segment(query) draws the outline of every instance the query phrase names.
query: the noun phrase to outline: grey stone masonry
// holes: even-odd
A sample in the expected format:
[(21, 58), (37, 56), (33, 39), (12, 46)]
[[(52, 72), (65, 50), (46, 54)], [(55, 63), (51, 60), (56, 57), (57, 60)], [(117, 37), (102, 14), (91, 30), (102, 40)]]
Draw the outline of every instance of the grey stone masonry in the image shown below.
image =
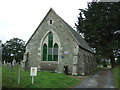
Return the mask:
[[(59, 16), (56, 13), (53, 9), (50, 9), (46, 16), (45, 17), (39, 25), (33, 34), (28, 41), (26, 45), (26, 51), (24, 55), (24, 59), (22, 62), (22, 67), (26, 69), (30, 69), (31, 66), (40, 67), (41, 70), (46, 71), (50, 71), (59, 73), (63, 73), (67, 70), (68, 74), (76, 75), (81, 74), (79, 75), (84, 75), (92, 70), (92, 66), (93, 66), (91, 62), (96, 62), (94, 61), (96, 60), (92, 61), (90, 58), (88, 61), (88, 56), (90, 57), (94, 57), (94, 53), (93, 51), (85, 40), (81, 37), (79, 33), (77, 32), (69, 25)], [(58, 45), (58, 49), (54, 49), (49, 47), (49, 34), (52, 33), (53, 37), (53, 42), (52, 40), (53, 45), (52, 48), (56, 43)], [(50, 53), (53, 56), (51, 56), (53, 59), (56, 54), (58, 60), (49, 60), (50, 58)], [(46, 45), (46, 53), (45, 55), (43, 45)], [(43, 59), (46, 54), (46, 59), (46, 60)], [(59, 50), (54, 52), (53, 52), (54, 50)]]

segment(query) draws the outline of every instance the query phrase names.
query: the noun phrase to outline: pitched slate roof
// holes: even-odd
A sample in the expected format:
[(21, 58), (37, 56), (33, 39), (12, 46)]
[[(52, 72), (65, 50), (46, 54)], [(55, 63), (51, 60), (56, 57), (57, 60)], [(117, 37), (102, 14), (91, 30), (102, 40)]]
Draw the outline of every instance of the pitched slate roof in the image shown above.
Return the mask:
[(57, 15), (55, 11), (51, 8), (42, 21), (36, 30), (26, 44), (27, 45), (28, 44), (30, 40), (38, 29), (41, 25), (42, 23), (49, 13), (53, 13), (57, 16), (59, 20), (61, 20), (63, 24), (67, 29), (68, 31), (78, 44), (80, 47), (90, 52), (94, 53), (90, 46), (88, 44), (82, 37), (78, 32), (77, 32), (69, 25), (58, 15)]
[[(55, 13), (62, 21), (66, 27), (67, 29), (68, 27), (67, 31), (68, 29), (70, 33), (76, 41), (80, 46), (81, 47), (84, 49), (85, 49), (93, 53), (94, 53), (94, 52), (88, 44), (82, 37), (78, 32), (77, 32), (68, 24), (59, 16)], [(54, 9), (53, 11), (55, 12)], [(52, 9), (51, 8), (51, 10), (52, 10)]]
[(69, 29), (68, 29), (71, 33), (72, 35), (73, 33), (73, 36), (81, 47), (93, 53), (95, 53), (93, 51), (86, 41), (83, 39), (81, 35), (77, 32), (70, 26), (66, 23)]

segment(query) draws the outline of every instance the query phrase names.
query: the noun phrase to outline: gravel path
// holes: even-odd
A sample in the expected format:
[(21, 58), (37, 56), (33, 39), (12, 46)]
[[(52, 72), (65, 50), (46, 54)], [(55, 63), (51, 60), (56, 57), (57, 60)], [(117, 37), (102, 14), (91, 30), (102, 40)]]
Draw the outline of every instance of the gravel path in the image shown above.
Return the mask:
[(103, 71), (98, 71), (97, 73), (93, 75), (89, 78), (82, 81), (80, 85), (75, 87), (76, 88), (115, 88), (115, 85), (112, 73), (110, 70), (101, 70)]

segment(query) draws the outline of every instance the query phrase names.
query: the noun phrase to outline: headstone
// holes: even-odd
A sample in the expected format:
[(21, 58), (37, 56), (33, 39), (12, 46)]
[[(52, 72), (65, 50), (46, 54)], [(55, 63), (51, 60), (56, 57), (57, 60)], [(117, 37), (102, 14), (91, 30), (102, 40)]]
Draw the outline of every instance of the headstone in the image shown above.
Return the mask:
[(7, 62), (7, 66), (11, 67), (11, 63)]
[(38, 72), (39, 70), (40, 72), (41, 67), (39, 64), (37, 67)]
[(20, 65), (19, 64), (19, 62), (16, 62), (16, 66)]
[(13, 59), (12, 64), (12, 66), (15, 66), (16, 65), (16, 61), (17, 60)]
[(4, 59), (3, 65), (7, 65), (6, 64)]
[(13, 70), (12, 67), (11, 63), (7, 62), (6, 67), (7, 65), (8, 70), (11, 71)]
[(24, 70), (25, 66), (25, 64), (23, 63), (26, 63), (22, 61), (21, 64), (21, 69)]
[(24, 53), (23, 61), (21, 63), (21, 69), (24, 70), (25, 68), (25, 63), (27, 60), (27, 53)]

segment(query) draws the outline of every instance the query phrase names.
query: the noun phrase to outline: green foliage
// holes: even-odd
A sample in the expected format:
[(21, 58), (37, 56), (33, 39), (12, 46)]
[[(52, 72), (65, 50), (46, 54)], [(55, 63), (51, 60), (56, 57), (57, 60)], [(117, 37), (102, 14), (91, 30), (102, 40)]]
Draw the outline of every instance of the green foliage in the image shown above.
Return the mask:
[(114, 34), (115, 31), (120, 30), (120, 2), (116, 3), (113, 2), (109, 3), (105, 3), (100, 2), (96, 3), (97, 2), (92, 2), (88, 4), (88, 9), (80, 9), (80, 15), (78, 19), (78, 23), (76, 24), (75, 24), (77, 29), (79, 32), (84, 34), (85, 39), (93, 49), (94, 47), (96, 51), (96, 55), (100, 55), (105, 59), (111, 59), (111, 63), (113, 64), (115, 63), (114, 59), (115, 57), (117, 58), (120, 52), (120, 41), (119, 34)]
[(25, 42), (23, 40), (16, 38), (12, 38), (14, 39), (9, 39), (11, 40), (7, 41), (6, 42), (3, 46), (2, 56), (2, 60), (4, 60), (8, 62), (12, 62), (14, 58), (17, 62), (20, 62), (23, 58), (23, 54), (25, 50)]
[(102, 55), (95, 55), (96, 61), (98, 65), (101, 64), (102, 57), (100, 56)]
[(115, 87), (120, 89), (120, 67), (115, 67), (117, 68), (113, 68), (112, 70), (114, 77), (116, 85), (117, 86)]
[(80, 81), (76, 79), (70, 77), (63, 74), (52, 73), (48, 72), (38, 72), (36, 77), (33, 78), (35, 79), (34, 82), (33, 86), (31, 83), (33, 82), (31, 81), (32, 79), (30, 75), (30, 72), (28, 71), (23, 71), (19, 72), (21, 73), (20, 85), (17, 84), (18, 76), (18, 67), (13, 67), (12, 71), (10, 71), (8, 67), (3, 67), (3, 87), (10, 88), (12, 87), (17, 88), (67, 88), (75, 85), (79, 83)]
[(118, 56), (116, 63), (116, 65), (119, 65), (120, 67), (120, 56)]

